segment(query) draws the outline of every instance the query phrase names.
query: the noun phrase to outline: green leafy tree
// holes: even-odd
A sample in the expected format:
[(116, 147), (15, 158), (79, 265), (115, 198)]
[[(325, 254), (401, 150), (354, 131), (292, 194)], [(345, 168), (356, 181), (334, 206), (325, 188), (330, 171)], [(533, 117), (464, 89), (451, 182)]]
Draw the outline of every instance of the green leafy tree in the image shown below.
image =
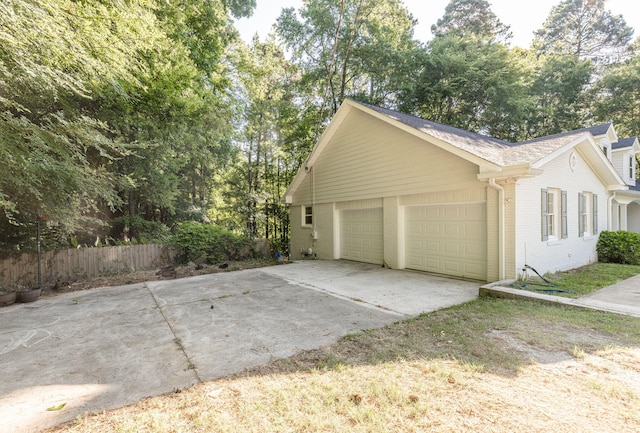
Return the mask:
[[(95, 229), (97, 223), (123, 215), (122, 221), (134, 221), (137, 216), (167, 224), (183, 219), (205, 218), (214, 175), (231, 155), (235, 101), (229, 91), (228, 66), (225, 56), (227, 46), (237, 36), (228, 17), (251, 14), (255, 0), (222, 1), (181, 1), (134, 0), (125, 2), (70, 2), (66, 0), (9, 0), (0, 4), (0, 165), (5, 174), (0, 181), (0, 231), (6, 233), (32, 223), (38, 215), (46, 215), (61, 226), (61, 233)], [(14, 247), (29, 240), (25, 236), (11, 240)]]
[(277, 33), (291, 53), (293, 62), (301, 67), (303, 75), (302, 80), (309, 92), (328, 108), (328, 117), (335, 112), (345, 97), (352, 97), (381, 105), (393, 105), (408, 76), (415, 70), (416, 65), (414, 60), (419, 46), (413, 38), (414, 20), (400, 1), (324, 0), (309, 0), (299, 12), (300, 21), (294, 9), (284, 9), (278, 19), (276, 26)]
[(527, 129), (525, 138), (537, 137), (559, 133), (584, 127), (588, 123), (590, 99), (589, 88), (594, 69), (591, 60), (583, 60), (573, 55), (546, 55), (537, 59), (531, 58), (530, 62), (534, 67), (532, 73), (533, 78), (530, 90), (535, 106), (526, 120)]
[[(96, 4), (11, 0), (0, 4), (0, 166), (4, 172), (0, 180), (0, 229), (4, 234), (16, 227), (34, 226), (36, 218), (45, 215), (72, 230), (90, 225), (103, 208), (119, 206), (119, 199), (113, 186), (117, 179), (109, 169), (113, 161), (129, 152), (127, 144), (114, 135), (109, 126), (88, 109), (96, 83), (115, 89), (121, 81), (132, 80), (137, 71), (137, 64), (125, 61), (135, 53), (135, 45), (124, 43), (125, 39), (147, 40), (154, 38), (142, 25), (145, 18), (144, 7), (118, 11)], [(130, 25), (113, 28), (110, 21), (127, 19)], [(14, 246), (23, 242), (14, 238)]]
[[(299, 80), (299, 69), (286, 60), (283, 51), (271, 37), (264, 43), (255, 38), (248, 47), (238, 45), (235, 51), (238, 88), (242, 90), (242, 97), (245, 102), (243, 133), (238, 145), (242, 158), (232, 165), (220, 180), (222, 186), (215, 195), (214, 201), (217, 205), (210, 213), (213, 220), (231, 229), (240, 230), (253, 237), (261, 236), (280, 244), (277, 249), (282, 251), (288, 240), (288, 212), (280, 199), (298, 168), (301, 149), (308, 153), (308, 145), (288, 145), (295, 139), (300, 128), (304, 129), (303, 114), (294, 103), (296, 84)], [(306, 129), (302, 139), (310, 144), (310, 129)]]
[(604, 64), (615, 62), (628, 54), (628, 47), (633, 35), (633, 29), (627, 25), (622, 15), (614, 15), (609, 11), (605, 10), (605, 0), (563, 0), (557, 6), (553, 7), (541, 30), (537, 30), (534, 42), (534, 48), (540, 53), (577, 56), (581, 59), (591, 59), (597, 63)]
[(620, 136), (635, 136), (640, 134), (640, 40), (635, 42), (636, 49), (635, 54), (630, 59), (607, 70), (596, 85), (594, 94), (596, 101), (594, 109), (595, 117), (601, 121), (613, 120)]
[(511, 39), (512, 35), (509, 26), (501, 22), (498, 18), (491, 10), (490, 3), (485, 0), (452, 0), (447, 4), (443, 17), (437, 20), (436, 24), (432, 25), (431, 29), (434, 36), (440, 36), (456, 34), (460, 36), (469, 35), (481, 39), (489, 41), (497, 41), (505, 43)]
[(469, 130), (487, 133), (498, 138), (509, 139), (517, 139), (522, 133), (521, 126), (529, 111), (531, 101), (528, 95), (526, 70), (520, 57), (516, 56), (504, 45), (496, 43), (488, 43), (472, 36), (461, 36), (454, 34), (436, 37), (431, 43), (420, 74), (417, 79), (415, 93), (407, 95), (401, 107), (404, 111), (411, 112), (427, 119)]

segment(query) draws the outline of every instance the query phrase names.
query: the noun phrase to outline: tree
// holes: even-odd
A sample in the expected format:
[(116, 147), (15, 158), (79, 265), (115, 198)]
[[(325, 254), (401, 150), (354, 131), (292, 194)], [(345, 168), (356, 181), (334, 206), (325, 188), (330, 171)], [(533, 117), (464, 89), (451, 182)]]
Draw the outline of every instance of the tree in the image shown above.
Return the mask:
[(231, 155), (232, 119), (234, 102), (228, 91), (228, 64), (225, 58), (226, 47), (236, 36), (228, 15), (250, 14), (255, 0), (218, 0), (173, 2), (152, 0), (113, 1), (87, 2), (11, 0), (0, 4), (0, 167), (6, 175), (0, 179), (0, 231), (8, 232), (45, 214), (62, 227), (61, 234), (96, 229), (96, 224), (116, 216), (146, 218), (166, 225), (180, 219), (205, 218), (214, 175)]
[[(3, 174), (0, 180), (0, 229), (5, 233), (15, 227), (34, 224), (38, 216), (46, 215), (54, 221), (62, 221), (69, 231), (87, 225), (102, 207), (115, 207), (120, 203), (113, 187), (115, 180), (109, 169), (111, 162), (129, 151), (126, 144), (114, 137), (108, 125), (96, 117), (94, 112), (85, 109), (96, 83), (100, 81), (106, 87), (117, 88), (119, 80), (131, 80), (138, 65), (125, 61), (135, 52), (136, 46), (122, 42), (136, 34), (135, 39), (148, 40), (154, 36), (142, 25), (145, 15), (143, 9), (134, 7), (125, 11), (114, 11), (99, 5), (80, 4), (70, 7), (66, 3), (11, 0), (0, 5), (0, 140), (0, 168)], [(105, 25), (112, 20), (119, 22), (125, 19), (132, 25), (115, 29)], [(88, 31), (87, 17), (94, 17), (95, 25)]]
[(553, 7), (541, 30), (537, 30), (533, 45), (539, 53), (576, 56), (581, 59), (591, 59), (598, 64), (606, 64), (614, 62), (628, 54), (628, 47), (633, 35), (633, 29), (629, 27), (621, 15), (614, 15), (604, 8), (604, 0), (563, 0), (557, 6)]
[(530, 102), (527, 92), (526, 71), (520, 58), (515, 55), (504, 45), (495, 43), (487, 43), (472, 36), (460, 36), (454, 33), (436, 37), (431, 43), (420, 74), (417, 79), (415, 93), (406, 96), (401, 107), (404, 111), (411, 112), (427, 119), (473, 131), (488, 133), (498, 138), (515, 139), (520, 136), (522, 123), (529, 112)]
[(508, 42), (512, 36), (509, 26), (501, 22), (498, 18), (491, 10), (489, 1), (483, 0), (451, 0), (447, 5), (445, 9), (445, 13), (442, 18), (438, 19), (436, 24), (432, 25), (431, 30), (435, 37), (455, 34), (461, 36), (469, 35), (487, 41), (496, 41), (504, 43)]
[(530, 90), (531, 96), (535, 102), (535, 108), (526, 119), (526, 138), (538, 137), (555, 134), (584, 127), (589, 117), (589, 86), (594, 69), (591, 60), (583, 60), (573, 55), (547, 55), (531, 60), (531, 64), (535, 65), (532, 72), (533, 78)]
[(265, 42), (260, 42), (256, 37), (248, 47), (238, 44), (235, 48), (235, 68), (237, 75), (237, 87), (244, 101), (243, 130), (238, 146), (242, 159), (238, 160), (218, 179), (220, 186), (213, 199), (216, 204), (209, 214), (213, 220), (233, 230), (240, 230), (253, 237), (262, 236), (271, 240), (277, 250), (284, 251), (288, 242), (288, 211), (280, 200), (293, 176), (308, 153), (312, 143), (312, 123), (305, 122), (304, 113), (294, 102), (300, 70), (286, 59), (282, 50), (271, 37)]
[(622, 136), (635, 136), (640, 134), (640, 38), (635, 44), (637, 48), (633, 57), (623, 63), (608, 69), (595, 86), (596, 101), (594, 111), (595, 117), (601, 121), (614, 121), (618, 133)]
[(328, 107), (327, 117), (335, 112), (344, 98), (349, 96), (382, 105), (393, 105), (400, 89), (415, 68), (414, 60), (418, 47), (413, 37), (414, 20), (399, 0), (388, 1), (378, 0), (367, 1), (359, 0), (310, 0), (299, 12), (303, 21), (299, 21), (293, 9), (284, 9), (278, 18), (276, 26), (277, 33), (291, 53), (293, 62), (299, 65), (303, 72), (302, 80), (307, 90), (314, 94), (314, 98)]

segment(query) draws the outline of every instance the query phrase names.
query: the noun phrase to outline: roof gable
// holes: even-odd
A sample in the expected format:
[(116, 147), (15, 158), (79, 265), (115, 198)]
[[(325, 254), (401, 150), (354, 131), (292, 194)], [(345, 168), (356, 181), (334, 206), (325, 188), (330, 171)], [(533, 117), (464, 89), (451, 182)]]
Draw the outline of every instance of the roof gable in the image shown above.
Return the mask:
[(404, 131), (454, 154), (479, 166), (484, 178), (499, 177), (500, 173), (514, 173), (531, 174), (552, 159), (574, 147), (578, 147), (585, 157), (591, 161), (591, 165), (603, 181), (610, 185), (625, 184), (601, 150), (595, 139), (605, 138), (614, 143), (626, 145), (628, 139), (618, 141), (615, 131), (611, 123), (605, 123), (595, 126), (515, 143), (441, 124), (403, 113), (347, 99), (340, 107), (314, 147), (304, 166), (298, 172), (286, 192), (285, 201), (290, 202), (293, 193), (301, 183), (305, 174), (315, 162), (340, 126), (353, 110), (360, 110)]
[(640, 152), (640, 145), (638, 141), (638, 138), (634, 136), (634, 137), (625, 138), (620, 140), (612, 145), (612, 150), (616, 151), (619, 150), (626, 150), (631, 149), (635, 152)]

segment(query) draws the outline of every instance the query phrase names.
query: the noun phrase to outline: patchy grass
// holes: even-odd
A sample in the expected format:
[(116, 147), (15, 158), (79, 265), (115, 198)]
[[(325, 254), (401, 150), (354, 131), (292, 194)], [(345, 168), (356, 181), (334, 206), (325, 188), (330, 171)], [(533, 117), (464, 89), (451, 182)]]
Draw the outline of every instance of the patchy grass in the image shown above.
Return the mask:
[(516, 287), (538, 292), (546, 292), (546, 290), (553, 290), (548, 294), (576, 298), (591, 293), (600, 289), (636, 275), (640, 273), (640, 266), (609, 263), (596, 263), (579, 268), (567, 271), (558, 272), (553, 274), (545, 274), (544, 277), (553, 283), (562, 291), (557, 293), (554, 288), (544, 286), (545, 282), (532, 272), (529, 273), (530, 277), (523, 282), (518, 282), (513, 285)]
[(378, 432), (383, 431), (414, 432), (418, 431), (441, 432), (459, 431), (498, 432), (526, 431), (635, 432), (640, 422), (640, 319), (631, 317), (514, 300), (482, 298), (472, 302), (380, 328), (346, 336), (336, 344), (277, 361), (232, 377), (205, 383), (167, 395), (147, 399), (127, 407), (87, 416), (49, 431), (106, 433), (125, 432)]

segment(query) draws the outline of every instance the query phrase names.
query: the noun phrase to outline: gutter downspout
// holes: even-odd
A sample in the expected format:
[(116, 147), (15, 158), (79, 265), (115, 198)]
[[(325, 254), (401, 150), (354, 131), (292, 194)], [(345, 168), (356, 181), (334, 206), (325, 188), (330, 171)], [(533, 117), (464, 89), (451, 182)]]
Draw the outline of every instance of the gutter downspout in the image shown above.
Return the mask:
[(612, 231), (614, 226), (613, 223), (613, 216), (612, 203), (615, 196), (615, 192), (609, 193), (609, 194), (607, 202), (608, 203), (607, 210), (607, 219), (608, 225), (607, 230)]
[(499, 237), (498, 248), (498, 274), (499, 280), (505, 280), (505, 261), (504, 257), (505, 245), (505, 219), (504, 188), (496, 183), (495, 178), (488, 178), (488, 185), (498, 192), (498, 215), (499, 221), (498, 233)]

